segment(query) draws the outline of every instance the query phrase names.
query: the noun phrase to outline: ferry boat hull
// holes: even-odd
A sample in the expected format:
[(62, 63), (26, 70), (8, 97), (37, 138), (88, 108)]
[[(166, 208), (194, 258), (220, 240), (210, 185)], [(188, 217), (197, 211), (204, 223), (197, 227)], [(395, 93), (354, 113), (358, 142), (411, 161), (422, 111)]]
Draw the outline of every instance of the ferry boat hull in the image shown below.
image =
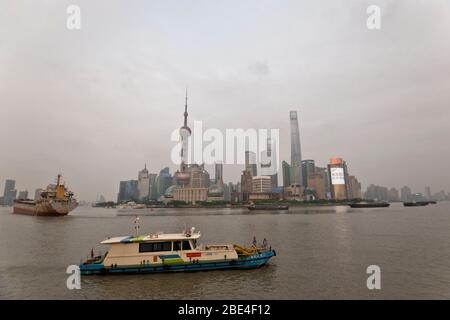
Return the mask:
[(100, 263), (98, 264), (81, 264), (79, 267), (82, 275), (121, 274), (142, 274), (155, 273), (178, 272), (189, 272), (215, 270), (234, 269), (251, 269), (258, 268), (266, 264), (275, 254), (275, 250), (271, 250), (251, 255), (251, 256), (235, 259), (216, 261), (209, 261), (187, 262), (172, 264), (172, 263), (153, 265), (137, 265), (113, 267), (107, 267)]

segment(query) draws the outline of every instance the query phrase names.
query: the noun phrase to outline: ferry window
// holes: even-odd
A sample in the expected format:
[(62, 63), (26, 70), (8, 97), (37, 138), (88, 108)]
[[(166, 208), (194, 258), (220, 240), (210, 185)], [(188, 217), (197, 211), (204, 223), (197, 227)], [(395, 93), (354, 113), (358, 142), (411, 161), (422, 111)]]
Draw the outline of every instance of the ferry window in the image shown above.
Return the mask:
[(189, 241), (184, 240), (182, 243), (183, 243), (183, 250), (191, 250), (190, 244)]
[(156, 242), (154, 243), (140, 243), (139, 246), (139, 252), (150, 252), (167, 251), (171, 251), (172, 249), (171, 242)]
[(197, 244), (195, 238), (193, 241), (192, 239), (192, 246), (194, 250), (197, 246)]
[(173, 244), (173, 249), (174, 251), (178, 251), (181, 250), (181, 241), (174, 241)]
[(153, 251), (171, 251), (171, 242), (156, 242), (153, 247)]
[(139, 252), (152, 252), (153, 250), (153, 243), (140, 243), (139, 246)]

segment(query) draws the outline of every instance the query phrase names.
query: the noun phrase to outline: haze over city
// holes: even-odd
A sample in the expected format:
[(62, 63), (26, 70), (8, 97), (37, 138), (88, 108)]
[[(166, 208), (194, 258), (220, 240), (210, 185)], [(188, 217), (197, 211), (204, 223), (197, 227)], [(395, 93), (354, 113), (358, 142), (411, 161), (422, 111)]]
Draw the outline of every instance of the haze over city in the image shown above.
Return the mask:
[[(51, 183), (58, 172), (62, 172), (70, 187), (81, 200), (93, 200), (101, 193), (108, 199), (116, 199), (119, 181), (135, 178), (146, 162), (149, 172), (158, 173), (163, 167), (178, 168), (169, 158), (174, 143), (170, 141), (170, 133), (182, 125), (185, 87), (189, 86), (189, 121), (202, 120), (205, 128), (268, 128), (280, 128), (280, 161), (290, 159), (289, 110), (298, 110), (303, 159), (313, 159), (323, 167), (331, 157), (343, 157), (365, 188), (372, 183), (390, 187), (408, 185), (418, 192), (423, 192), (425, 186), (431, 186), (433, 192), (449, 189), (450, 174), (446, 163), (450, 155), (449, 137), (450, 43), (449, 1), (437, 1), (416, 1), (413, 7), (406, 1), (376, 1), (382, 10), (382, 26), (380, 30), (368, 30), (366, 8), (373, 1), (213, 1), (174, 2), (170, 1), (106, 1), (102, 2), (77, 1), (82, 13), (82, 30), (70, 31), (66, 26), (68, 0), (32, 7), (31, 1), (0, 3), (0, 146), (0, 183), (9, 177), (16, 180), (18, 189), (33, 190)], [(224, 166), (224, 181), (238, 181), (243, 166)]]

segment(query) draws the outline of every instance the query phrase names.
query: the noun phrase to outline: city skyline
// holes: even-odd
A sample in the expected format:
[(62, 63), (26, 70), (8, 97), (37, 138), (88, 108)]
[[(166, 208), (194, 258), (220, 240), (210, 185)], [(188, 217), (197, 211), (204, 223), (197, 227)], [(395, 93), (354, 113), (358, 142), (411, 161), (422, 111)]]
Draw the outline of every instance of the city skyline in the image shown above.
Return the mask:
[[(361, 1), (348, 6), (320, 1), (309, 3), (298, 1), (287, 6), (264, 1), (243, 3), (235, 1), (219, 10), (213, 4), (178, 4), (176, 10), (169, 4), (158, 2), (129, 6), (112, 2), (106, 16), (100, 6), (81, 0), (83, 23), (81, 30), (72, 32), (65, 29), (66, 3), (54, 3), (33, 7), (20, 3), (0, 4), (2, 45), (0, 49), (0, 91), (3, 97), (0, 112), (0, 181), (17, 180), (16, 189), (32, 191), (52, 182), (55, 175), (61, 172), (70, 187), (81, 200), (93, 200), (101, 193), (108, 199), (116, 199), (118, 181), (135, 178), (136, 172), (146, 162), (149, 172), (156, 173), (168, 165), (173, 173), (178, 166), (170, 163), (170, 133), (180, 126), (180, 111), (186, 84), (189, 88), (190, 121), (202, 120), (208, 128), (280, 128), (279, 162), (290, 159), (288, 111), (296, 109), (301, 117), (302, 159), (315, 159), (317, 166), (325, 167), (330, 157), (343, 157), (365, 188), (371, 184), (400, 188), (405, 185), (423, 193), (426, 185), (436, 192), (449, 189), (450, 174), (445, 161), (450, 155), (446, 139), (450, 134), (448, 101), (450, 66), (448, 59), (450, 30), (449, 22), (444, 13), (449, 5), (448, 0), (409, 6), (408, 1), (378, 2), (384, 14), (381, 31), (369, 31), (365, 24), (368, 1)], [(242, 167), (223, 166), (225, 182), (238, 182)], [(413, 46), (420, 38), (422, 46)], [(29, 26), (38, 26), (32, 33)]]

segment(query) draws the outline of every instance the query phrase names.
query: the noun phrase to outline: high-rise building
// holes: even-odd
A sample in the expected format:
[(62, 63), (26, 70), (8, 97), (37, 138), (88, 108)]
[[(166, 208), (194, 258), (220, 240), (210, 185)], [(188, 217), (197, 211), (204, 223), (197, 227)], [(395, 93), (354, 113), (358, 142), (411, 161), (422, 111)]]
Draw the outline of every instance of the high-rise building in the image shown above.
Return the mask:
[(400, 197), (399, 192), (396, 188), (391, 188), (388, 193), (388, 201), (392, 202), (396, 202), (400, 201)]
[(254, 152), (250, 151), (246, 151), (245, 154), (245, 170), (249, 171), (252, 176), (257, 176), (257, 166), (256, 155)]
[(158, 175), (153, 173), (150, 173), (149, 176), (149, 186), (150, 190), (149, 191), (149, 195), (150, 199), (155, 200), (158, 198), (157, 189), (157, 179)]
[(326, 199), (330, 199), (332, 198), (331, 193), (331, 184), (329, 172), (327, 166), (326, 168), (320, 167), (316, 167), (315, 169), (315, 173), (317, 173), (322, 174), (325, 187), (325, 189)]
[(299, 126), (298, 122), (297, 111), (290, 111), (291, 148), (291, 184), (298, 185), (302, 185), (303, 183), (302, 171), (301, 160), (301, 150), (300, 137)]
[(17, 194), (17, 190), (15, 188), (16, 181), (14, 180), (9, 179), (5, 181), (4, 195), (3, 193), (3, 195), (2, 204), (7, 205), (11, 205), (13, 204), (15, 199), (16, 199)]
[(305, 188), (309, 187), (308, 183), (308, 179), (309, 175), (314, 173), (315, 171), (315, 161), (313, 160), (303, 160), (301, 161), (302, 165), (302, 176), (303, 182), (302, 180), (303, 185)]
[(325, 178), (323, 174), (321, 173), (313, 173), (308, 175), (308, 180), (307, 184), (309, 189), (314, 190), (315, 198), (318, 199), (323, 200), (321, 199), (326, 199), (326, 189)]
[(362, 197), (361, 183), (359, 182), (355, 176), (349, 175), (348, 178), (348, 198), (351, 199), (361, 199)]
[(118, 198), (118, 202), (137, 201), (138, 199), (138, 180), (130, 180), (126, 181), (120, 181), (119, 188)]
[(167, 189), (173, 185), (173, 178), (168, 167), (165, 167), (165, 168), (161, 170), (156, 180), (157, 194), (157, 198), (164, 195)]
[(401, 201), (404, 202), (411, 201), (412, 196), (412, 192), (410, 188), (407, 186), (403, 186), (401, 189)]
[(186, 90), (185, 103), (184, 118), (184, 122), (183, 126), (179, 129), (179, 132), (181, 140), (181, 155), (180, 153), (181, 159), (181, 169), (183, 168), (183, 164), (188, 164), (189, 162), (189, 158), (188, 160), (189, 154), (188, 146), (189, 144), (189, 138), (191, 135), (191, 129), (188, 127), (187, 122), (188, 115), (187, 106), (187, 100), (188, 102), (187, 93), (187, 88)]
[(283, 183), (283, 187), (289, 187), (291, 184), (291, 166), (285, 161), (283, 161), (282, 164)]
[(28, 191), (26, 190), (22, 190), (24, 191), (20, 191), (18, 195), (18, 199), (20, 200), (24, 200), (28, 199)]
[(272, 181), (270, 176), (255, 176), (257, 177), (252, 177), (252, 193), (271, 193), (272, 189)]
[(269, 137), (267, 140), (267, 149), (261, 152), (261, 168), (260, 170), (261, 176), (269, 176), (271, 179), (271, 184), (274, 189), (278, 186), (277, 159), (276, 154), (276, 142)]
[(432, 198), (431, 192), (431, 188), (428, 186), (426, 186), (425, 189), (425, 193), (424, 195), (427, 200), (431, 200)]
[(218, 184), (222, 185), (223, 183), (223, 163), (219, 162), (216, 162), (215, 165), (215, 180), (216, 184)]
[(245, 170), (242, 172), (241, 179), (242, 201), (246, 202), (249, 200), (249, 196), (252, 192), (252, 175), (250, 171), (249, 170)]
[(329, 163), (328, 168), (331, 184), (331, 191), (332, 199), (337, 200), (344, 200), (348, 198), (347, 181), (347, 167), (345, 161), (341, 158), (331, 158)]
[(368, 186), (364, 196), (365, 199), (368, 199), (382, 201), (389, 201), (389, 191), (387, 187), (380, 186), (372, 184)]
[(150, 186), (149, 173), (145, 165), (143, 170), (139, 171), (138, 174), (138, 196), (139, 200), (142, 200), (149, 197)]

